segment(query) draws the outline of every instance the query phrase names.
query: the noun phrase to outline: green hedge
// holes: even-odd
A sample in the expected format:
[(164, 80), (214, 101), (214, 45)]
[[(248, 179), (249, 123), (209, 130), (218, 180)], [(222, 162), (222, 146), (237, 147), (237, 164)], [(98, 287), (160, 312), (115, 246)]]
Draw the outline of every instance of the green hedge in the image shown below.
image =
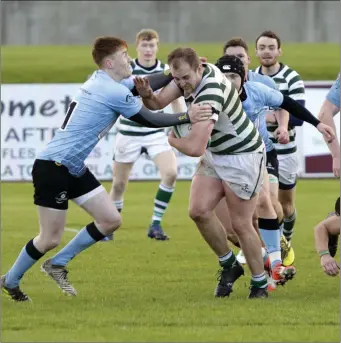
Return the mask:
[[(54, 83), (83, 82), (86, 78), (95, 68), (91, 55), (91, 46), (2, 46), (2, 83)], [(338, 44), (309, 44), (284, 44), (282, 61), (290, 66), (299, 72), (304, 80), (334, 80), (340, 69), (340, 49)], [(193, 44), (190, 43), (181, 45), (193, 47), (202, 56), (206, 56), (210, 62), (214, 62), (221, 56), (223, 43), (209, 44)], [(170, 51), (179, 45), (162, 44), (159, 53), (159, 58), (166, 62), (167, 55)], [(250, 51), (251, 57), (251, 67), (257, 66), (257, 60), (254, 54), (254, 51)], [(135, 56), (134, 46), (131, 44), (130, 51), (131, 57)], [(252, 43), (249, 47), (253, 47)]]

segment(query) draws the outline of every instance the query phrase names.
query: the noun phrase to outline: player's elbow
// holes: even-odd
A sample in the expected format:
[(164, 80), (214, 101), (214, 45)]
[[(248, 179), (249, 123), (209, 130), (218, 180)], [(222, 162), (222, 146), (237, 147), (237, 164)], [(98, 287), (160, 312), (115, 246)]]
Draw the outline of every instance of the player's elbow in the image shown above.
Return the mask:
[(318, 115), (318, 118), (321, 122), (326, 123), (333, 121), (333, 117), (340, 111), (340, 108), (333, 104), (327, 99), (326, 99), (323, 104), (321, 109)]
[(321, 237), (327, 236), (327, 230), (325, 226), (324, 221), (321, 222), (315, 226), (314, 231), (315, 240), (318, 241), (322, 238)]
[(205, 153), (205, 149), (201, 149), (197, 147), (195, 147), (190, 150), (190, 154), (187, 156), (196, 157), (200, 157)]
[(331, 121), (332, 119), (333, 121), (333, 111), (328, 111), (330, 112), (325, 111), (321, 111), (318, 115), (318, 118), (321, 122), (326, 123)]
[(143, 99), (143, 103), (148, 109), (153, 111), (158, 110), (160, 110), (164, 108), (162, 107), (161, 106), (161, 105), (159, 101), (150, 101)]

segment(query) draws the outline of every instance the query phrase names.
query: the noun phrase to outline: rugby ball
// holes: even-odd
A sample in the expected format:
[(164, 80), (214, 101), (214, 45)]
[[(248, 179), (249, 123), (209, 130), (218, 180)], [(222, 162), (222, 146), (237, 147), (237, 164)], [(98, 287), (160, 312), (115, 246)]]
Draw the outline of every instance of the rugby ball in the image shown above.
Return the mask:
[[(176, 138), (182, 138), (187, 136), (190, 132), (192, 128), (192, 124), (190, 123), (185, 123), (187, 124), (182, 124), (174, 126), (173, 129), (174, 134)], [(210, 138), (207, 144), (207, 148), (210, 146), (211, 140)]]

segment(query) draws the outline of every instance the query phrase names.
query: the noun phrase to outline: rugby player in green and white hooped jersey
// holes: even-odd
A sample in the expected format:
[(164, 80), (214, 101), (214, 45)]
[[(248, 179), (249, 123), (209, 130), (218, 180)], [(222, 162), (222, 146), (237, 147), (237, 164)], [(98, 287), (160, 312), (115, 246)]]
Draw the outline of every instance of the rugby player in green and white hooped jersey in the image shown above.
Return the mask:
[[(268, 297), (267, 284), (261, 252), (261, 241), (252, 225), (252, 218), (256, 205), (258, 193), (262, 185), (265, 167), (265, 147), (258, 131), (242, 109), (242, 105), (237, 91), (230, 81), (212, 64), (201, 64), (198, 56), (192, 48), (177, 48), (168, 55), (168, 63), (174, 80), (157, 94), (145, 89), (141, 92), (142, 86), (148, 86), (146, 80), (140, 79), (141, 87), (136, 86), (146, 106), (153, 110), (163, 108), (172, 101), (183, 95), (188, 106), (195, 104), (211, 104), (214, 113), (210, 119), (199, 125), (193, 125), (187, 137), (175, 138), (174, 132), (169, 135), (169, 143), (178, 150), (189, 156), (202, 156), (195, 175), (192, 181), (190, 198), (189, 215), (196, 224), (202, 236), (217, 256), (221, 267), (219, 282), (215, 291), (216, 297), (227, 297), (232, 291), (233, 283), (245, 272), (228, 245), (226, 233), (220, 222), (213, 211), (220, 200), (225, 197), (228, 207), (233, 228), (239, 239), (252, 274), (251, 287), (249, 298), (259, 298)], [(206, 145), (211, 138), (209, 147)]]
[[(177, 170), (176, 157), (172, 148), (169, 144), (165, 129), (146, 127), (121, 116), (119, 122), (118, 132), (116, 140), (113, 166), (114, 176), (110, 195), (115, 204), (116, 208), (121, 212), (124, 202), (124, 192), (133, 166), (142, 153), (147, 153), (156, 165), (160, 171), (161, 181), (154, 200), (154, 208), (148, 233), (148, 237), (158, 240), (167, 240), (168, 236), (163, 231), (161, 225), (161, 221), (171, 199), (173, 193), (177, 175)], [(132, 72), (133, 75), (142, 76), (150, 75), (168, 69), (168, 66), (156, 58), (156, 55), (158, 50), (159, 36), (157, 32), (151, 29), (144, 29), (137, 33), (136, 40), (136, 44), (137, 58), (131, 62)], [(172, 109), (175, 113), (185, 111), (181, 103), (178, 98), (172, 104)], [(112, 236), (105, 239), (112, 239)]]
[[(296, 188), (296, 181), (299, 170), (299, 164), (296, 144), (295, 139), (296, 133), (295, 126), (301, 126), (303, 122), (290, 115), (288, 130), (290, 142), (287, 144), (279, 144), (274, 137), (272, 137), (279, 161), (279, 200), (282, 206), (284, 216), (283, 237), (281, 243), (283, 253), (283, 264), (287, 266), (294, 263), (294, 252), (290, 243), (293, 233), (294, 225), (296, 217), (295, 198)], [(283, 94), (288, 96), (299, 102), (303, 107), (305, 104), (305, 92), (304, 83), (299, 74), (294, 70), (288, 66), (279, 62), (278, 59), (282, 54), (280, 38), (273, 31), (265, 31), (259, 35), (256, 41), (256, 53), (261, 65), (254, 71), (269, 76), (278, 84), (279, 89)], [(269, 134), (272, 136), (277, 127), (275, 116), (270, 113), (267, 118)]]

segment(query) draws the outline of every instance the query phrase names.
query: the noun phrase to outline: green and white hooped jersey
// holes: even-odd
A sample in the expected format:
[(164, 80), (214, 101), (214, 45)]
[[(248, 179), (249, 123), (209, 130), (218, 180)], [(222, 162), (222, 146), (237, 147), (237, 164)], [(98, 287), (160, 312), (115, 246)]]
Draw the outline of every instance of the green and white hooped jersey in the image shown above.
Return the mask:
[(203, 75), (202, 81), (194, 92), (185, 98), (187, 106), (193, 103), (209, 104), (214, 108), (215, 112), (212, 119), (216, 120), (211, 136), (211, 140), (208, 148), (212, 153), (220, 155), (242, 154), (259, 152), (263, 151), (264, 147), (263, 141), (256, 128), (247, 116), (244, 111), (237, 91), (230, 81), (223, 75), (217, 67), (211, 64), (204, 64), (205, 68)]
[[(118, 129), (119, 133), (128, 136), (144, 136), (149, 135), (155, 133), (164, 132), (164, 129), (147, 128), (135, 122), (120, 116), (119, 124)], [(131, 66), (133, 70), (132, 74), (139, 76), (150, 75), (155, 73), (162, 72), (165, 70), (169, 69), (168, 65), (163, 63), (159, 60), (156, 60), (156, 64), (150, 68), (146, 68), (137, 63), (139, 62), (135, 59), (131, 62)]]
[[(290, 97), (295, 100), (306, 100), (304, 83), (300, 76), (297, 72), (286, 65), (280, 63), (280, 67), (279, 71), (275, 75), (269, 76), (275, 81), (277, 85), (279, 90), (282, 94)], [(271, 141), (273, 142), (277, 154), (284, 155), (293, 153), (297, 151), (297, 147), (295, 139), (296, 135), (295, 127), (289, 125), (288, 130), (290, 140), (288, 144), (282, 144), (278, 143), (274, 136), (274, 131), (277, 129), (278, 125), (274, 124), (268, 124), (267, 127)], [(262, 74), (261, 69), (261, 65), (255, 69), (256, 73)]]

